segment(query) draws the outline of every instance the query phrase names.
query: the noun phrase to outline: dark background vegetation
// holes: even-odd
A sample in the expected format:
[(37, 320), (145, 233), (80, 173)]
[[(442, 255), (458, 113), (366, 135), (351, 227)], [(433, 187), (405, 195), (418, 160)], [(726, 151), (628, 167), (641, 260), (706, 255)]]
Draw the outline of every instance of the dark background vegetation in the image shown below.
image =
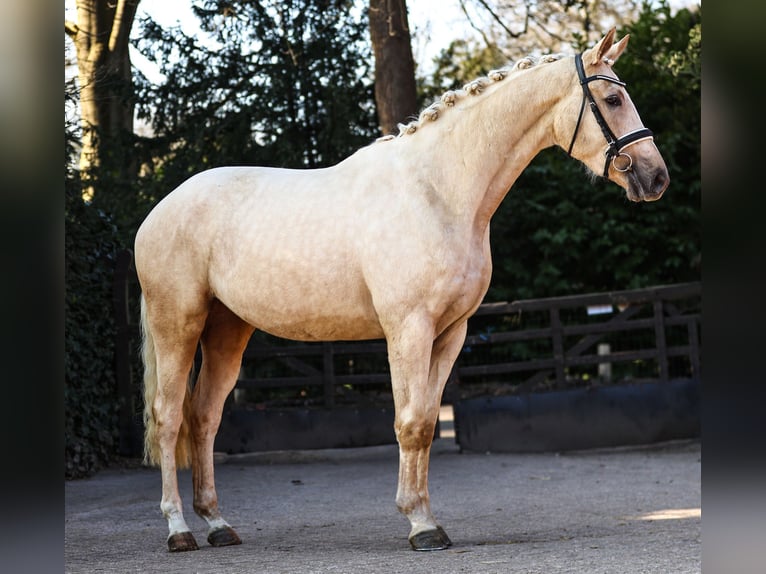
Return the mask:
[[(378, 137), (366, 18), (351, 11), (351, 2), (299, 1), (278, 22), (255, 2), (245, 4), (242, 18), (216, 21), (218, 1), (199, 2), (198, 15), (215, 46), (184, 35), (180, 29), (163, 29), (150, 20), (139, 21), (136, 48), (159, 65), (168, 80), (157, 86), (134, 71), (137, 114), (151, 125), (151, 135), (134, 136), (124, 143), (138, 161), (137, 175), (132, 181), (105, 169), (96, 175), (99, 191), (90, 202), (83, 201), (74, 150), (79, 130), (74, 122), (65, 123), (66, 279), (65, 422), (66, 476), (86, 476), (115, 457), (118, 407), (114, 382), (111, 284), (116, 253), (131, 246), (136, 228), (155, 203), (193, 173), (219, 165), (256, 164), (289, 167), (317, 167), (333, 164)], [(487, 302), (631, 288), (698, 280), (701, 273), (700, 202), (700, 11), (681, 10), (673, 15), (667, 5), (644, 9), (636, 22), (618, 30), (618, 36), (631, 33), (630, 47), (616, 67), (668, 164), (672, 184), (661, 202), (633, 205), (613, 183), (591, 182), (581, 166), (559, 149), (546, 150), (537, 157), (515, 185), (492, 221), (494, 275)], [(436, 73), (418, 80), (423, 102), (450, 87), (449, 78), (459, 85), (501, 64), (487, 55), (465, 53), (457, 42), (439, 59)]]

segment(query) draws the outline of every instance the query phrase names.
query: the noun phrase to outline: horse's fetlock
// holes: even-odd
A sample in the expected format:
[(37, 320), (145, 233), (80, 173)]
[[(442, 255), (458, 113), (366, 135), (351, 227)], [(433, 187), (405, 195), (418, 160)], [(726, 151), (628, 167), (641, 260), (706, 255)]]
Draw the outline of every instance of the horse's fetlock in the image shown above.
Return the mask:
[(412, 497), (397, 496), (396, 501), (396, 506), (401, 514), (408, 515), (412, 512), (416, 505), (418, 501)]
[(168, 501), (162, 501), (160, 504), (160, 508), (162, 513), (165, 518), (169, 519), (177, 517), (182, 515), (180, 508), (180, 502)]
[(217, 500), (213, 499), (214, 500), (196, 501), (193, 504), (193, 509), (196, 514), (203, 519), (210, 520), (220, 517), (220, 513), (218, 507)]

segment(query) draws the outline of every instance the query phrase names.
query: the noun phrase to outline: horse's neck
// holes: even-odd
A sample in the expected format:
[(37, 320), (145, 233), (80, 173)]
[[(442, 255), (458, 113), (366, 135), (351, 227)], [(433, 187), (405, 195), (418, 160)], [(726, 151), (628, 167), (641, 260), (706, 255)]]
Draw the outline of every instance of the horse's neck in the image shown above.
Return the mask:
[(466, 96), (443, 116), (444, 125), (437, 125), (442, 119), (411, 136), (413, 143), (419, 138), (434, 152), (435, 159), (425, 168), (433, 170), (430, 179), (445, 197), (445, 203), (455, 206), (457, 212), (473, 218), (473, 229), (484, 230), (511, 186), (539, 151), (554, 144), (553, 125), (557, 104), (564, 92), (560, 80), (554, 81), (556, 74), (561, 74), (558, 61), (514, 74), (488, 88), (486, 93), (474, 96)]

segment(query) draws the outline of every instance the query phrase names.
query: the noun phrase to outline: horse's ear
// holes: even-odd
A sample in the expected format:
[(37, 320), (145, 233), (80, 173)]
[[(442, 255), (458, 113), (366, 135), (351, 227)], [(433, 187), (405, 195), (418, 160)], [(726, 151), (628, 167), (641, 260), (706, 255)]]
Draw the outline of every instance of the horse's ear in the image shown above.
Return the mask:
[(616, 33), (616, 28), (612, 27), (606, 34), (589, 52), (588, 57), (584, 59), (587, 64), (596, 65), (601, 62), (603, 57), (605, 57), (608, 51), (613, 47), (614, 37)]
[(630, 36), (626, 35), (618, 42), (611, 47), (603, 57), (603, 61), (611, 67), (617, 60), (626, 48)]

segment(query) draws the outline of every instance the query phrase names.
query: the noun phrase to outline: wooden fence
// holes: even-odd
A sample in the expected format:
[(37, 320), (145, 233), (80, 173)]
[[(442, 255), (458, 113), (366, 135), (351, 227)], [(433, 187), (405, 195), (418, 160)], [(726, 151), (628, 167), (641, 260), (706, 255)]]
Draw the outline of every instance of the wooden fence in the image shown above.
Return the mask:
[[(568, 387), (573, 381), (597, 380), (610, 383), (614, 377), (596, 372), (588, 376), (588, 367), (599, 367), (602, 373), (610, 373), (612, 369), (603, 367), (625, 362), (633, 366), (623, 370), (623, 379), (668, 381), (672, 377), (694, 378), (699, 376), (701, 366), (700, 329), (701, 283), (687, 283), (633, 290), (518, 301), (511, 303), (490, 303), (481, 305), (469, 324), (481, 321), (494, 325), (500, 323), (502, 317), (518, 317), (519, 327), (501, 332), (469, 334), (465, 346), (495, 346), (516, 342), (546, 341), (537, 357), (527, 358), (511, 357), (507, 360), (488, 364), (465, 365), (465, 351), (459, 360), (459, 377), (501, 377), (520, 372), (534, 373), (522, 382), (528, 388), (547, 380), (556, 388)], [(523, 316), (536, 314), (540, 326), (523, 326)]]
[[(483, 303), (469, 322), (469, 333), (446, 390), (445, 399), (495, 388), (499, 385), (512, 386), (523, 391), (541, 387), (558, 388), (588, 384), (608, 384), (624, 380), (633, 381), (699, 377), (701, 366), (700, 329), (701, 283), (685, 283), (634, 290), (517, 301), (510, 303)], [(301, 401), (330, 408), (342, 401), (357, 400), (369, 389), (385, 396), (390, 384), (385, 341), (306, 343), (289, 342), (256, 332), (244, 353), (242, 369), (234, 394), (236, 402), (255, 400), (281, 393), (287, 401)], [(121, 451), (134, 453), (140, 440), (140, 367), (138, 363), (137, 286), (130, 251), (118, 256), (114, 292), (117, 333), (117, 384), (121, 399)]]

